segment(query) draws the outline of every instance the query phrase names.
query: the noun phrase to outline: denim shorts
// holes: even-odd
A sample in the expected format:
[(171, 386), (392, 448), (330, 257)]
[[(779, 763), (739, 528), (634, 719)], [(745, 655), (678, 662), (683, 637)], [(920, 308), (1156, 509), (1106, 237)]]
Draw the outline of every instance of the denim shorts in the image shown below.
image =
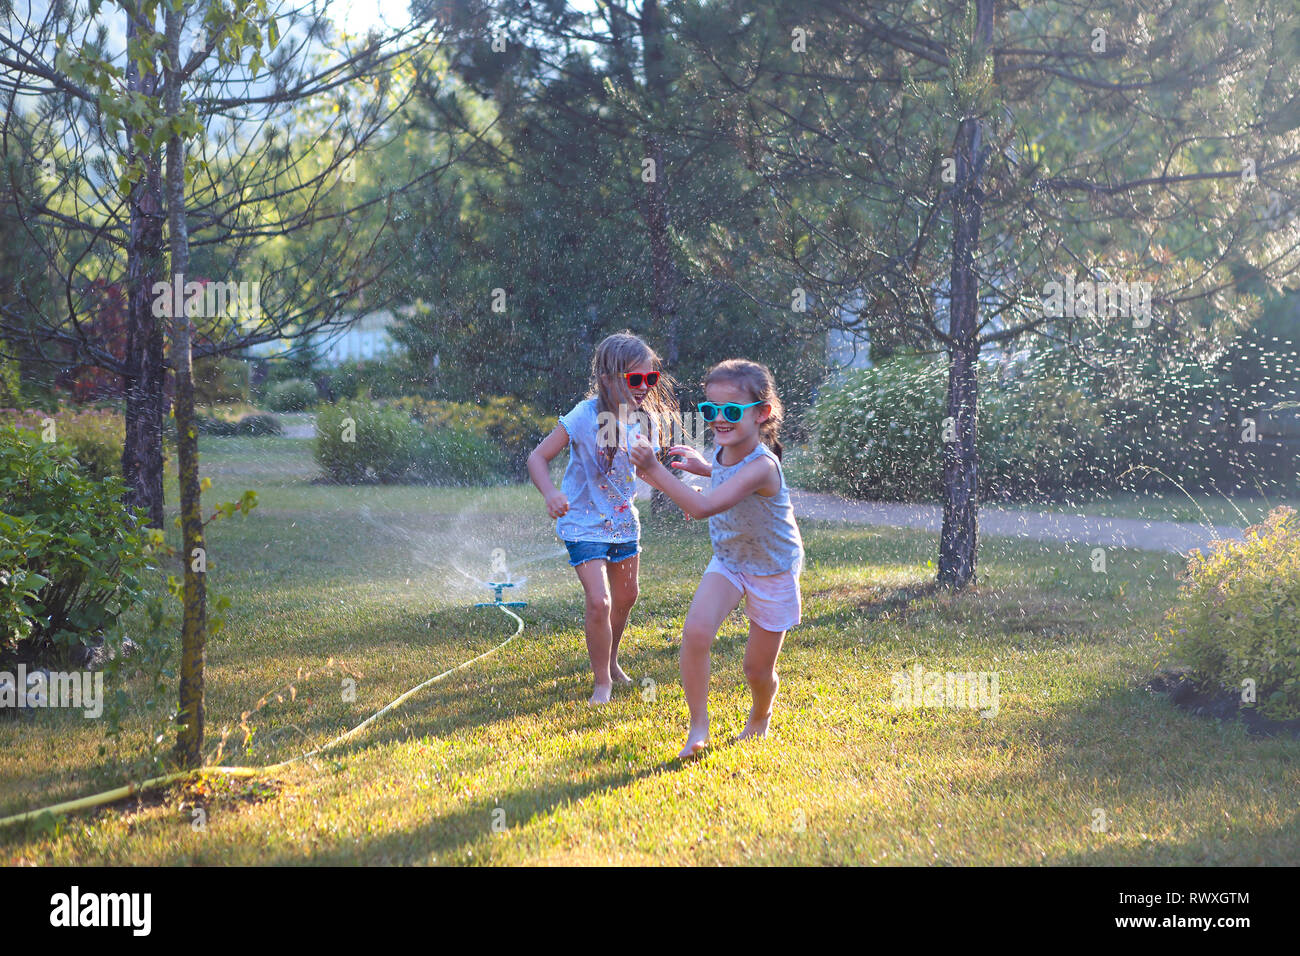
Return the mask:
[(618, 563), (639, 554), (639, 541), (616, 543), (565, 540), (564, 543), (570, 555), (570, 564), (575, 567), (588, 561), (602, 559), (612, 563)]

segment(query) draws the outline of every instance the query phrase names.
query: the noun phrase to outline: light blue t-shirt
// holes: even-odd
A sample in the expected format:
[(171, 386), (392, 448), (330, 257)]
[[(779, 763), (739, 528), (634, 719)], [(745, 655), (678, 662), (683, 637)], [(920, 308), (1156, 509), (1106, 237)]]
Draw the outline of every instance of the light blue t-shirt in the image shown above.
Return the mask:
[[(560, 488), (569, 501), (569, 511), (557, 520), (556, 533), (562, 540), (622, 543), (640, 540), (639, 516), (635, 504), (637, 478), (627, 449), (643, 428), (634, 420), (617, 428), (618, 446), (611, 461), (607, 461), (599, 445), (598, 398), (592, 397), (580, 402), (566, 415), (558, 419), (569, 435), (569, 459)], [(649, 441), (656, 445), (658, 432), (655, 423), (651, 420)]]

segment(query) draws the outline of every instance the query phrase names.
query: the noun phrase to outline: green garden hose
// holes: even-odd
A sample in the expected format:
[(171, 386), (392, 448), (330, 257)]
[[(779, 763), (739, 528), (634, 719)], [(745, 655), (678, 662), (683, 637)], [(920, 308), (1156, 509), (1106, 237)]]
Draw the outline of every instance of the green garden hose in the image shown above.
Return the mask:
[(233, 777), (252, 777), (269, 774), (332, 749), (351, 738), (423, 689), (496, 653), (516, 638), (524, 629), (524, 620), (502, 603), (496, 603), (488, 606), (495, 606), (517, 622), (516, 630), (503, 642), (475, 657), (416, 685), (356, 726), (343, 734), (306, 753), (282, 762), (261, 767), (243, 767), (211, 766), (177, 772), (130, 784), (92, 795), (7, 817), (0, 818), (0, 826), (36, 819), (46, 814), (68, 814), (115, 802), (149, 790), (160, 788), (205, 774), (221, 774)]

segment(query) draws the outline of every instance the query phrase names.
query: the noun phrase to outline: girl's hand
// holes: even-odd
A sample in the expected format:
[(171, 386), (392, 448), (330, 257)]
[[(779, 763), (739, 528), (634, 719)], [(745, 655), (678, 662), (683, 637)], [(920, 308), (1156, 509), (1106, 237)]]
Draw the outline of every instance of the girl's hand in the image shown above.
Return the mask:
[(629, 456), (638, 470), (645, 473), (650, 473), (658, 461), (654, 448), (643, 436), (637, 435), (629, 451)]
[(669, 467), (704, 477), (709, 477), (712, 473), (711, 464), (695, 449), (688, 445), (674, 445), (668, 449), (668, 454), (678, 456), (685, 460), (669, 462)]
[(544, 500), (549, 517), (553, 519), (558, 519), (567, 513), (570, 506), (567, 497), (561, 492), (557, 490), (556, 492), (545, 496)]

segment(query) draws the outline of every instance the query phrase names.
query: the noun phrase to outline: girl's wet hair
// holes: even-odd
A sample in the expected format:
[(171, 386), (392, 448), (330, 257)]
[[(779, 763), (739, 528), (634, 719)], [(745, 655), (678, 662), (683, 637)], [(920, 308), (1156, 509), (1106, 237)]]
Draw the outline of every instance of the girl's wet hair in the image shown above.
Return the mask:
[[(627, 330), (607, 336), (597, 345), (591, 363), (590, 395), (597, 397), (597, 412), (617, 413), (619, 406), (632, 404), (624, 373), (640, 365), (649, 365), (661, 374), (658, 383), (650, 389), (637, 415), (654, 420), (657, 424), (660, 449), (665, 449), (673, 434), (681, 429), (675, 382), (661, 369), (661, 360), (655, 351), (639, 337)], [(604, 447), (605, 454), (612, 454), (618, 447)], [(650, 436), (648, 428), (643, 431), (647, 440)]]
[(784, 411), (781, 401), (776, 392), (774, 379), (770, 370), (762, 364), (742, 359), (729, 359), (714, 366), (706, 375), (703, 382), (705, 389), (711, 384), (723, 382), (736, 386), (749, 395), (749, 401), (767, 403), (771, 409), (768, 419), (760, 425), (760, 438), (781, 459), (783, 449), (778, 437)]

